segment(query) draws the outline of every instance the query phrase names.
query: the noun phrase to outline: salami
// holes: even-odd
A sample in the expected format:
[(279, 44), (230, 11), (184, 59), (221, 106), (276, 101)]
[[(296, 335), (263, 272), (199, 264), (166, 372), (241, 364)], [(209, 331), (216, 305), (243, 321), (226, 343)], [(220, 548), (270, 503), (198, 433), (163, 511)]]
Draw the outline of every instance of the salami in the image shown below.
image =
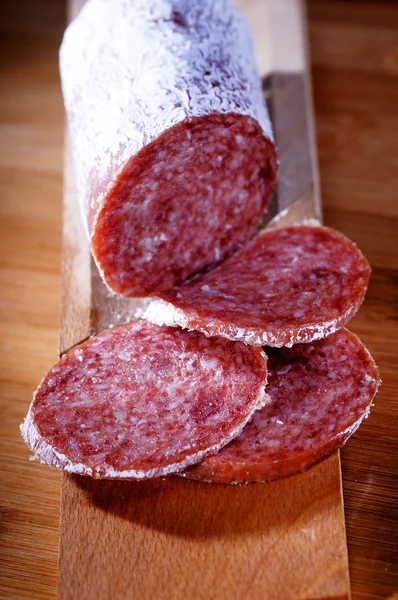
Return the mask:
[(355, 335), (344, 329), (325, 339), (308, 344), (299, 344), (290, 349), (267, 348), (269, 381), (266, 389), (271, 399), (270, 404), (254, 414), (253, 418), (240, 435), (216, 454), (187, 469), (182, 475), (191, 479), (219, 483), (238, 483), (261, 482), (289, 476), (302, 471), (319, 462), (334, 450), (341, 447), (356, 430), (364, 417), (368, 416), (372, 401), (379, 385), (378, 370), (370, 354)]
[(160, 328), (141, 320), (106, 331), (68, 352), (48, 373), (39, 386), (21, 430), (26, 443), (42, 461), (53, 467), (97, 478), (117, 478), (140, 479), (158, 476), (181, 470), (224, 445), (240, 432), (255, 410), (263, 406), (268, 399), (265, 393), (266, 373), (266, 358), (263, 351), (219, 338), (209, 339), (199, 333), (164, 327)]
[(89, 0), (65, 34), (60, 53), (61, 78), (76, 171), (77, 187), (85, 218), (93, 255), (103, 278), (110, 289), (126, 296), (143, 296), (172, 287), (209, 265), (215, 264), (242, 245), (252, 236), (268, 204), (275, 181), (276, 159), (269, 119), (256, 66), (249, 27), (235, 7), (227, 0)]
[(151, 299), (141, 315), (146, 319), (157, 324), (177, 325), (188, 329), (201, 331), (207, 335), (220, 335), (232, 340), (241, 340), (248, 344), (281, 347), (323, 338), (345, 325), (357, 311), (364, 298), (370, 274), (369, 264), (353, 243), (341, 234), (331, 229), (311, 224), (306, 224), (261, 233), (242, 249), (213, 270)]

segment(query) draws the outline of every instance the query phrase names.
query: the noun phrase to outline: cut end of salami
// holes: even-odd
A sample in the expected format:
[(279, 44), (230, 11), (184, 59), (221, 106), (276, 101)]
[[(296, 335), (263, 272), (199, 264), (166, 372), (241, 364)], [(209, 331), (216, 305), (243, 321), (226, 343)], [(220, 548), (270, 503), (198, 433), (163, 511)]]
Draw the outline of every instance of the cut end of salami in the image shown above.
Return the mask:
[(256, 413), (240, 435), (216, 454), (189, 468), (182, 475), (191, 479), (217, 483), (238, 483), (261, 482), (289, 476), (305, 470), (322, 460), (334, 450), (341, 447), (356, 430), (368, 413), (380, 382), (377, 368), (370, 354), (355, 335), (344, 329), (326, 339), (308, 344), (299, 344), (290, 349), (286, 348), (280, 349), (268, 348), (268, 385), (266, 390), (271, 399), (271, 403)]
[(98, 215), (91, 214), (93, 253), (106, 283), (113, 291), (126, 296), (142, 296), (169, 289), (209, 265), (216, 263), (245, 243), (257, 226), (268, 205), (275, 182), (276, 170), (276, 155), (272, 142), (266, 138), (257, 122), (250, 117), (234, 114), (214, 114), (184, 121), (170, 129), (144, 148), (128, 162), (104, 201)]
[(142, 314), (145, 319), (159, 325), (166, 324), (200, 331), (209, 336), (218, 335), (233, 340), (240, 340), (248, 344), (282, 347), (324, 338), (344, 326), (358, 310), (365, 296), (370, 274), (370, 267), (366, 259), (353, 243), (340, 233), (329, 228), (311, 225), (302, 225), (262, 232), (247, 245), (216, 268), (181, 285), (150, 299)]
[(238, 435), (251, 416), (269, 400), (265, 393), (266, 375), (266, 358), (263, 350), (250, 348), (241, 343), (233, 343), (221, 338), (209, 339), (199, 333), (164, 327), (160, 328), (141, 321), (137, 321), (104, 332), (70, 351), (48, 373), (39, 386), (21, 430), (27, 444), (40, 460), (55, 468), (98, 478), (145, 479), (179, 471), (217, 450)]

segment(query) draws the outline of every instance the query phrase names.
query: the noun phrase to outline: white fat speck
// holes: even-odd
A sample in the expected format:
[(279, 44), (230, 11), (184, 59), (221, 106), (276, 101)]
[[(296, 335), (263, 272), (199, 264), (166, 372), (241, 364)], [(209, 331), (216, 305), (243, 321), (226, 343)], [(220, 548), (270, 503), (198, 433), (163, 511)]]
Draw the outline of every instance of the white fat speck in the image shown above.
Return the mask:
[(208, 359), (205, 357), (200, 357), (199, 361), (202, 368), (207, 370), (216, 370), (219, 364), (218, 360), (216, 359)]
[(277, 371), (277, 374), (280, 375), (284, 375), (290, 371), (292, 367), (292, 365), (288, 364), (286, 365)]

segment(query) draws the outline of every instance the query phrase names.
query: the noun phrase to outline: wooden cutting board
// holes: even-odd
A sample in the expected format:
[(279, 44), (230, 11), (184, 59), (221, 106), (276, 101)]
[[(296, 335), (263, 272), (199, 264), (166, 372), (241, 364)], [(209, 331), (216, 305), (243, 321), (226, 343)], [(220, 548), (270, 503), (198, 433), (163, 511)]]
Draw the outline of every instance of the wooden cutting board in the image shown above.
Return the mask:
[[(145, 482), (122, 482), (96, 481), (78, 476), (64, 475), (62, 483), (59, 600), (154, 599), (225, 599), (346, 599), (350, 597), (339, 455), (335, 452), (330, 458), (306, 473), (287, 479), (266, 484), (235, 486), (200, 484), (175, 477)], [(306, 47), (305, 16), (301, 0), (239, 0), (238, 4), (252, 25), (265, 94), (271, 111), (281, 164), (278, 187), (269, 211), (270, 225), (279, 226), (304, 217), (321, 216)], [(90, 335), (131, 318), (139, 301), (110, 297), (92, 261), (80, 218), (69, 146), (66, 139), (65, 159), (63, 305), (60, 340), (61, 354)], [(76, 0), (70, 3), (70, 17), (76, 15), (83, 2)]]

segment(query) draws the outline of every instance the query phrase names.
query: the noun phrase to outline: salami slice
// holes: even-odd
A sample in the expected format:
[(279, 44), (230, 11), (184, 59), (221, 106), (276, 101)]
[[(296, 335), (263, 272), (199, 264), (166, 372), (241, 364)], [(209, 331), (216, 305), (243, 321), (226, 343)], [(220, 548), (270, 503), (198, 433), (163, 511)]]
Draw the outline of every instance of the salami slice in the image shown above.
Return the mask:
[(26, 443), (42, 461), (53, 467), (98, 478), (117, 478), (140, 479), (154, 477), (181, 470), (224, 445), (240, 432), (255, 410), (263, 406), (268, 399), (265, 393), (266, 373), (266, 358), (263, 351), (219, 338), (208, 339), (200, 333), (165, 327), (160, 328), (140, 320), (104, 332), (67, 353), (49, 372), (40, 384), (21, 430)]
[(261, 482), (289, 476), (305, 470), (320, 461), (337, 448), (341, 447), (356, 430), (364, 417), (368, 416), (372, 401), (379, 385), (378, 370), (370, 354), (355, 335), (344, 329), (326, 339), (308, 344), (299, 344), (290, 349), (267, 349), (268, 359), (269, 382), (266, 389), (271, 399), (271, 403), (256, 413), (239, 437), (219, 451), (217, 455), (205, 458), (201, 463), (186, 470), (183, 475), (191, 479), (219, 483), (238, 483)]
[(249, 344), (282, 347), (323, 338), (345, 325), (357, 311), (364, 298), (370, 274), (369, 264), (353, 243), (341, 234), (329, 228), (309, 224), (263, 232), (238, 252), (213, 270), (169, 291), (158, 294), (158, 298), (151, 299), (143, 312), (143, 318), (158, 324), (178, 325), (184, 328), (201, 331), (207, 335), (220, 335), (232, 340), (241, 340)]
[(170, 288), (236, 250), (251, 237), (267, 207), (275, 181), (276, 159), (269, 119), (256, 66), (249, 26), (228, 0), (89, 0), (65, 33), (60, 56), (62, 85), (76, 170), (78, 194), (83, 208), (94, 257), (105, 282), (112, 291), (128, 296), (146, 296), (153, 292)]

